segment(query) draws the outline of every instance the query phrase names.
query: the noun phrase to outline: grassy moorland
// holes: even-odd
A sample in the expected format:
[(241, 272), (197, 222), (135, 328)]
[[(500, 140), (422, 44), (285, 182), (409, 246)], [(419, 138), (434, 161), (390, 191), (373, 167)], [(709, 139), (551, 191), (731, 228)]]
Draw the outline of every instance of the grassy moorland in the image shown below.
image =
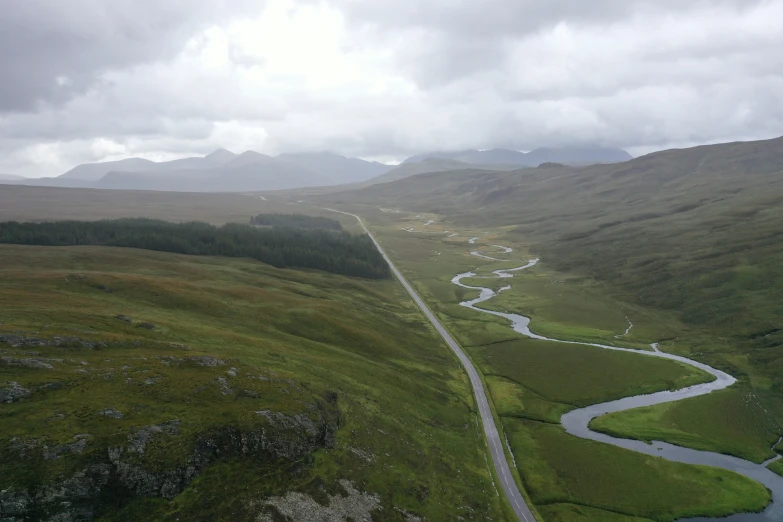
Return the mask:
[[(607, 445), (570, 436), (559, 426), (545, 423), (509, 419), (503, 422), (512, 449), (525, 459), (518, 459), (518, 465), (529, 493), (546, 519), (550, 513), (560, 513), (559, 520), (606, 520), (604, 512), (658, 521), (670, 521), (689, 516), (702, 516), (721, 517), (735, 512), (740, 507), (756, 509), (768, 502), (768, 492), (748, 479), (736, 480), (732, 473), (715, 468), (674, 463)], [(584, 506), (602, 510), (584, 515), (571, 513), (570, 519), (562, 516), (565, 506)]]
[[(671, 520), (696, 513), (719, 516), (742, 510), (760, 510), (769, 500), (764, 488), (741, 476), (720, 470), (686, 466), (638, 455), (619, 448), (577, 440), (565, 434), (559, 424), (560, 415), (574, 408), (619, 397), (667, 389), (674, 389), (709, 380), (709, 375), (672, 361), (589, 347), (525, 339), (512, 332), (505, 321), (458, 306), (460, 301), (477, 296), (477, 292), (452, 285), (453, 274), (478, 270), (479, 276), (499, 267), (520, 266), (520, 262), (496, 262), (469, 255), (471, 249), (506, 258), (527, 259), (525, 244), (504, 242), (503, 232), (479, 229), (462, 230), (434, 215), (384, 212), (365, 208), (363, 214), (388, 252), (467, 351), (483, 374), (501, 428), (505, 431), (520, 481), (545, 520), (572, 521), (601, 520)], [(642, 347), (670, 326), (669, 315), (644, 312), (639, 307), (623, 308), (590, 279), (560, 273), (543, 263), (508, 280), (464, 279), (464, 283), (491, 287), (512, 286), (484, 306), (531, 313), (536, 330), (540, 318), (553, 335)], [(638, 318), (640, 330), (618, 338), (628, 326), (626, 315)], [(512, 255), (494, 254), (493, 243), (515, 247)], [(610, 473), (613, 479), (601, 487), (596, 477)], [(466, 244), (469, 237), (479, 237), (474, 247)], [(646, 491), (642, 494), (631, 494), (635, 489)], [(597, 454), (588, 454), (600, 445)], [(667, 499), (672, 490), (679, 493)]]
[[(752, 457), (771, 456), (770, 445), (783, 431), (783, 299), (783, 138), (766, 141), (722, 144), (659, 152), (619, 164), (575, 168), (553, 165), (513, 172), (459, 172), (427, 174), (358, 191), (321, 197), (334, 202), (361, 204), (370, 215), (378, 205), (415, 212), (436, 214), (454, 230), (490, 233), (540, 256), (552, 283), (524, 282), (535, 301), (526, 295), (507, 293), (488, 306), (511, 308), (532, 314), (540, 331), (574, 339), (611, 339), (625, 330), (616, 316), (626, 314), (635, 327), (621, 342), (661, 342), (661, 349), (700, 360), (735, 375), (747, 394), (751, 418), (769, 417), (770, 422), (754, 423), (757, 435), (742, 434), (732, 416), (719, 414), (724, 401), (700, 396), (685, 405), (657, 408), (655, 414), (645, 414), (613, 424), (613, 433), (644, 438), (653, 434), (674, 442)], [(614, 311), (569, 311), (571, 318), (563, 317), (557, 297), (577, 298), (584, 290), (614, 303)], [(715, 410), (705, 416), (690, 416), (683, 413), (689, 410)], [(666, 429), (651, 423), (669, 423)]]
[(40, 222), (44, 221), (93, 220), (139, 217), (177, 222), (201, 221), (217, 225), (228, 223), (248, 223), (249, 218), (258, 214), (292, 214), (304, 212), (315, 217), (320, 216), (340, 221), (344, 229), (354, 232), (361, 232), (354, 219), (314, 207), (305, 208), (295, 202), (289, 203), (253, 194), (210, 193), (188, 193), (124, 190), (110, 190), (20, 186), (0, 184), (0, 221)]
[(77, 517), (111, 520), (276, 520), (298, 506), (338, 510), (379, 520), (410, 520), (413, 515), (432, 520), (504, 520), (505, 510), (492, 482), (467, 380), (458, 363), (392, 280), (363, 280), (315, 271), (276, 269), (253, 260), (175, 254), (113, 247), (53, 247), (2, 245), (0, 249), (0, 482), (4, 515), (43, 519), (65, 512)]
[[(664, 359), (641, 357), (634, 354), (610, 351), (594, 347), (565, 344), (524, 338), (473, 348), (474, 358), (480, 361), (485, 375), (502, 378), (509, 382), (517, 383), (524, 389), (524, 393), (558, 405), (567, 405), (570, 409), (633, 395), (650, 393), (664, 389), (678, 389), (711, 380), (709, 376), (688, 366)], [(559, 424), (559, 417), (548, 416), (535, 419)]]
[[(778, 440), (776, 422), (760, 403), (749, 387), (741, 385), (712, 393), (700, 400), (691, 399), (607, 415), (594, 420), (590, 425), (594, 430), (625, 437), (631, 434), (633, 438), (649, 441), (664, 440), (683, 446), (729, 454), (760, 463), (774, 456), (772, 448)], [(722, 426), (719, 431), (714, 426)]]

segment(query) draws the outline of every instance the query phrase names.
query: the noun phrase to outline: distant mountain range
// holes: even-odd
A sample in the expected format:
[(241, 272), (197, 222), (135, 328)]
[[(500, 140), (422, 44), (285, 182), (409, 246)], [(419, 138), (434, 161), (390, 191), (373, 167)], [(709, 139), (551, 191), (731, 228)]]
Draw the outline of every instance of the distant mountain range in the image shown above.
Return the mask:
[(163, 162), (155, 162), (140, 158), (129, 158), (121, 160), (79, 165), (58, 177), (42, 178), (0, 177), (0, 181), (31, 185), (116, 189), (156, 190), (194, 192), (226, 192), (260, 190), (274, 190), (314, 186), (340, 185), (365, 181), (391, 170), (396, 166), (341, 156), (327, 152), (317, 153), (283, 154), (274, 158), (254, 151), (236, 154), (224, 149), (219, 149), (203, 157), (192, 157)]
[(32, 179), (0, 174), (0, 181), (14, 184), (71, 187), (198, 192), (223, 192), (277, 190), (307, 187), (384, 183), (423, 173), (455, 170), (512, 170), (547, 162), (554, 162), (575, 165), (616, 162), (632, 158), (625, 151), (614, 149), (572, 147), (555, 149), (537, 149), (529, 153), (500, 149), (483, 151), (435, 152), (413, 156), (398, 166), (352, 158), (326, 152), (287, 154), (272, 157), (253, 151), (236, 154), (225, 149), (219, 149), (203, 157), (191, 157), (163, 162), (158, 162), (137, 158), (80, 165), (57, 177)]

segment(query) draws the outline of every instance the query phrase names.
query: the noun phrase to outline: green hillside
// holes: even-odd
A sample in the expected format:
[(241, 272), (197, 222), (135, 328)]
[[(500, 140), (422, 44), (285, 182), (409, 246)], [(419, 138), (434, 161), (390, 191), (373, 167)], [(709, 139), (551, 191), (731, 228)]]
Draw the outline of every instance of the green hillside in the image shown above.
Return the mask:
[(685, 322), (717, 326), (724, 332), (748, 338), (774, 337), (783, 313), (783, 300), (779, 299), (783, 275), (779, 256), (783, 255), (783, 138), (769, 141), (708, 146), (657, 153), (619, 164), (577, 168), (553, 165), (513, 172), (474, 172), (420, 175), (410, 179), (328, 197), (333, 200), (377, 203), (442, 214), (457, 224), (477, 226), (515, 226), (514, 234), (534, 241), (534, 249), (559, 268), (590, 273), (632, 296), (640, 304), (680, 311)]
[(253, 260), (183, 255), (126, 248), (0, 245), (0, 466), (0, 518), (19, 520), (277, 520), (304, 506), (319, 517), (341, 512), (345, 516), (404, 521), (416, 516), (432, 520), (505, 520), (504, 512), (493, 485), (467, 379), (459, 365), (395, 282), (351, 278), (322, 272), (276, 269)]
[(520, 169), (522, 167), (511, 165), (479, 165), (451, 159), (439, 158), (427, 158), (421, 161), (409, 163), (404, 163), (387, 172), (364, 183), (364, 185), (374, 185), (380, 183), (387, 183), (426, 173), (441, 172), (468, 171), (507, 171)]
[[(672, 333), (667, 349), (696, 357), (740, 377), (779, 423), (783, 424), (783, 285), (783, 137), (767, 141), (723, 144), (659, 152), (619, 164), (575, 168), (553, 165), (513, 172), (470, 172), (421, 175), (405, 180), (329, 197), (332, 201), (371, 204), (438, 214), (450, 229), (497, 230), (508, 240), (526, 244), (550, 266), (564, 273), (593, 278), (621, 305), (674, 314), (681, 325), (668, 329)], [(691, 432), (704, 432), (707, 427), (688, 427)]]

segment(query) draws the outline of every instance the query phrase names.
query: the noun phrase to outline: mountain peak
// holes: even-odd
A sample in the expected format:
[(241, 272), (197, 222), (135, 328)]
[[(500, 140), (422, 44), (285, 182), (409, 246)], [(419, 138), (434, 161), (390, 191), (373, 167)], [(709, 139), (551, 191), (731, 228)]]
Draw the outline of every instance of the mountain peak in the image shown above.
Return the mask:
[(224, 148), (220, 148), (205, 156), (204, 158), (216, 163), (224, 164), (236, 158), (237, 156), (236, 154)]
[(245, 166), (252, 163), (273, 162), (273, 158), (267, 155), (252, 150), (248, 150), (236, 156), (224, 165), (231, 168)]

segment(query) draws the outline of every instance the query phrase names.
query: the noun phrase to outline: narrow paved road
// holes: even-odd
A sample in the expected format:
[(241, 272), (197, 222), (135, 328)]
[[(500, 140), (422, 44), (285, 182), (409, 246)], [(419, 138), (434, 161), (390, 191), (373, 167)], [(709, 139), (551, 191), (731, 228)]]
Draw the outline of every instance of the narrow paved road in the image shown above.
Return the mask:
[(491, 412), (483, 385), (475, 368), (470, 360), (457, 343), (434, 315), (396, 267), (376, 240), (359, 216), (333, 209), (327, 210), (355, 217), (378, 249), (388, 264), (392, 272), (459, 359), (468, 373), (491, 453), (493, 463), (501, 484), (502, 489), (515, 513), (521, 522), (536, 522), (535, 518), (531, 512), (514, 481), (503, 449), (503, 445)]

